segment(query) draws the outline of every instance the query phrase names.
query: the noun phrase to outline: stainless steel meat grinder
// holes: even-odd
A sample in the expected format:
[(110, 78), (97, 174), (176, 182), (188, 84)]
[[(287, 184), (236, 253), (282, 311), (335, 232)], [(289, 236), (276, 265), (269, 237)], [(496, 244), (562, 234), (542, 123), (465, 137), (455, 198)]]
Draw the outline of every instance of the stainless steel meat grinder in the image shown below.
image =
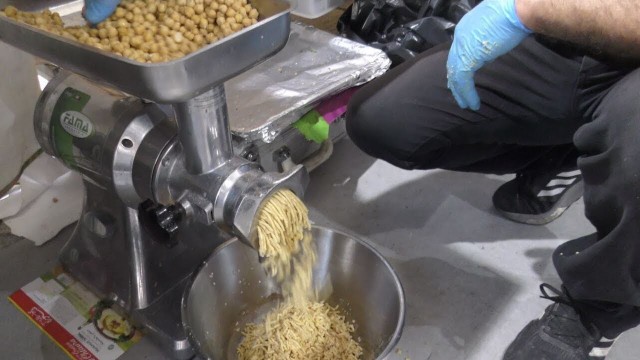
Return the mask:
[[(111, 300), (129, 314), (135, 324), (142, 326), (168, 353), (177, 358), (190, 358), (193, 353), (182, 325), (180, 314), (184, 286), (193, 273), (214, 248), (233, 235), (251, 245), (256, 241), (255, 221), (262, 202), (276, 189), (287, 188), (302, 196), (308, 180), (307, 172), (301, 164), (281, 173), (263, 172), (257, 164), (233, 154), (223, 82), (276, 52), (286, 44), (289, 31), (289, 6), (276, 0), (252, 1), (263, 17), (259, 23), (182, 59), (162, 64), (141, 64), (48, 34), (5, 18), (0, 19), (0, 39), (44, 59), (56, 66), (55, 74), (44, 90), (37, 104), (34, 117), (36, 135), (43, 149), (83, 175), (86, 193), (82, 216), (59, 258), (67, 271), (98, 295)], [(70, 2), (42, 0), (25, 3), (21, 10), (42, 10), (49, 7), (67, 17), (78, 16), (82, 1)]]

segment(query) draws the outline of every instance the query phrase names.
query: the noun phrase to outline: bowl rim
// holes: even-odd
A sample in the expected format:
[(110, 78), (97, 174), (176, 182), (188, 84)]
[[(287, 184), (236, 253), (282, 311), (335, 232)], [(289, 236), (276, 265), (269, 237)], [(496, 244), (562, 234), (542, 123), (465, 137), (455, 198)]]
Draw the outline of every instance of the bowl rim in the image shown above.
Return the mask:
[[(331, 232), (339, 234), (356, 241), (367, 248), (381, 260), (391, 275), (399, 297), (399, 313), (396, 327), (387, 345), (384, 349), (376, 358), (376, 360), (382, 360), (389, 354), (398, 343), (402, 335), (405, 323), (406, 311), (405, 295), (403, 286), (394, 268), (382, 254), (365, 238), (360, 237), (348, 232), (321, 225), (312, 224), (310, 228), (319, 230), (322, 232)], [(236, 242), (240, 243), (244, 246), (250, 247), (235, 236), (220, 245), (199, 265), (189, 279), (185, 287), (181, 302), (181, 321), (187, 337), (197, 356), (203, 359), (216, 360), (227, 360), (225, 359), (212, 359), (204, 354), (199, 343), (195, 338), (186, 319), (187, 305), (191, 288), (204, 267), (208, 264), (211, 259), (227, 247)]]

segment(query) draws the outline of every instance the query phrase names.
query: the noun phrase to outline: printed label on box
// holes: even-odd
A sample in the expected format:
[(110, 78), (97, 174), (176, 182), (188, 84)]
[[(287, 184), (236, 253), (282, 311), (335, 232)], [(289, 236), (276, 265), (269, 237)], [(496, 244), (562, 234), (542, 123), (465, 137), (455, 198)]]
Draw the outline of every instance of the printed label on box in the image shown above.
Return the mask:
[(111, 303), (101, 300), (60, 268), (44, 275), (28, 284), (9, 296), (9, 300), (65, 351), (72, 359), (81, 360), (115, 360), (141, 339), (142, 334), (131, 325), (127, 319), (111, 308)]

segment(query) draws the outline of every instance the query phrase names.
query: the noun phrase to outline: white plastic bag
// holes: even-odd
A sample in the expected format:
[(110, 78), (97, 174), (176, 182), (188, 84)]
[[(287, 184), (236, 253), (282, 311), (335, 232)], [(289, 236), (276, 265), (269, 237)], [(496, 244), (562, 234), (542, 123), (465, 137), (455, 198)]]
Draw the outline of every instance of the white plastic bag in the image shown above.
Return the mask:
[(0, 42), (0, 92), (0, 191), (7, 188), (11, 183), (15, 181), (25, 161), (31, 157), (39, 148), (33, 131), (33, 114), (39, 91), (37, 79), (35, 57)]
[(78, 219), (81, 211), (83, 198), (83, 187), (80, 175), (66, 168), (55, 159), (45, 154), (40, 155), (20, 174), (26, 161), (33, 157), (39, 148), (33, 128), (33, 115), (36, 102), (40, 92), (36, 67), (36, 61), (33, 56), (0, 42), (0, 138), (0, 217), (15, 235), (23, 236), (40, 245), (55, 236), (62, 228)]

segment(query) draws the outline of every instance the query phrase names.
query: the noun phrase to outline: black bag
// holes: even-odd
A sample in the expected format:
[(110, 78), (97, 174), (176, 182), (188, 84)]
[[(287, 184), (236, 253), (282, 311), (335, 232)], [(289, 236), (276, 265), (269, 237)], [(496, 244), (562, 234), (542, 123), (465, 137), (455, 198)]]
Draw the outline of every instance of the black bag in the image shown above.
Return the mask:
[(355, 0), (353, 4), (343, 13), (338, 22), (338, 31), (344, 36), (352, 40), (372, 46), (385, 51), (392, 61), (393, 67), (434, 46), (452, 40), (455, 24), (481, 0)]

